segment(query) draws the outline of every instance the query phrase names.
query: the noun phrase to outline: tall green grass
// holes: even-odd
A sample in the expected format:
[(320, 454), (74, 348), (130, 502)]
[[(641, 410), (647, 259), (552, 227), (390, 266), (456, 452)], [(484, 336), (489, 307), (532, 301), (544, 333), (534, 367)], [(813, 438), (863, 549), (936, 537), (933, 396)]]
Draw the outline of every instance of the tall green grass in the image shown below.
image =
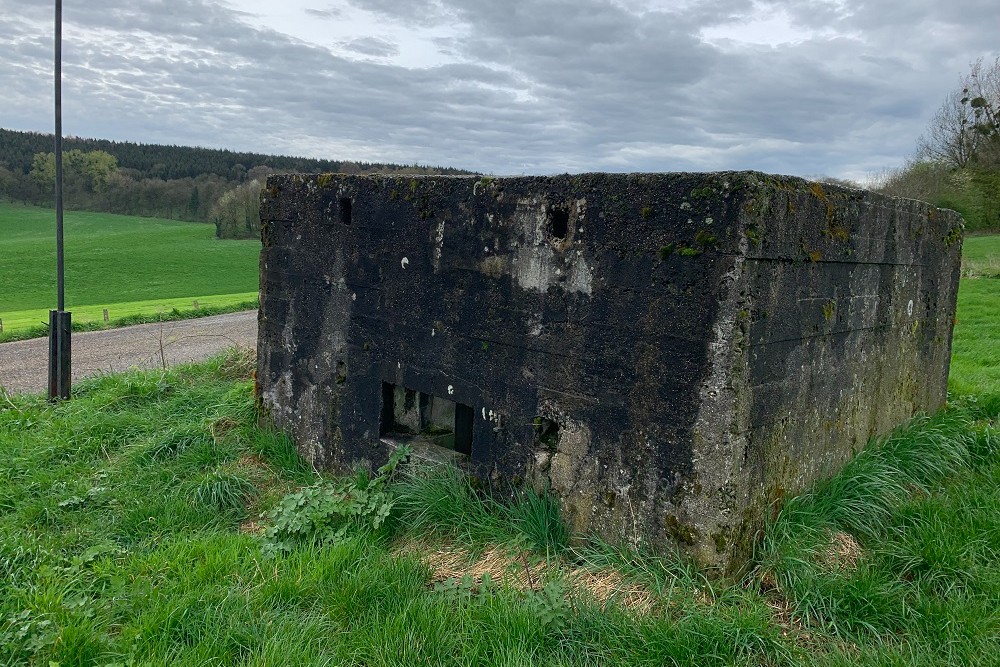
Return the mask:
[[(565, 534), (550, 502), (534, 495), (504, 503), (443, 469), (422, 469), (400, 480), (393, 491), (400, 499), (389, 535), (349, 534), (322, 547), (306, 544), (268, 559), (253, 523), (288, 492), (316, 483), (316, 475), (296, 456), (287, 438), (256, 428), (247, 357), (235, 353), (207, 364), (164, 372), (130, 372), (81, 382), (75, 400), (54, 406), (29, 395), (0, 400), (0, 664), (83, 664), (242, 665), (246, 664), (465, 665), (575, 664), (698, 665), (794, 664), (798, 650), (771, 621), (769, 608), (761, 597), (740, 590), (706, 601), (692, 588), (641, 614), (585, 594), (569, 596), (572, 587), (558, 572), (583, 562), (565, 546)], [(480, 545), (505, 540), (533, 567), (548, 561), (553, 569), (530, 588), (497, 581), (434, 583), (432, 569), (411, 552), (399, 553), (395, 545), (415, 538)], [(645, 568), (665, 580), (671, 576), (655, 564)]]
[[(242, 294), (256, 291), (258, 282), (259, 241), (221, 241), (214, 238), (212, 225), (95, 213), (68, 211), (65, 216), (66, 303), (69, 308), (84, 306), (110, 307), (114, 316), (114, 304), (176, 298), (191, 300), (213, 295)], [(45, 309), (56, 306), (54, 214), (51, 210), (0, 203), (0, 318), (8, 319), (15, 312)]]

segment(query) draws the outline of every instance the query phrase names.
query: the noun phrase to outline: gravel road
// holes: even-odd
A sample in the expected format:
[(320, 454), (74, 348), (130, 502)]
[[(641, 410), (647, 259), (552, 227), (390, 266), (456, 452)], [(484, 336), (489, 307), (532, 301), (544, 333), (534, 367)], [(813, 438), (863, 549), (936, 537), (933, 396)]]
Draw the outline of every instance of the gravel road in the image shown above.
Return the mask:
[[(257, 310), (194, 319), (133, 326), (92, 332), (74, 333), (72, 337), (72, 360), (73, 382), (88, 376), (125, 370), (131, 367), (150, 368), (202, 360), (234, 345), (256, 348), (257, 337)], [(29, 340), (0, 344), (0, 386), (12, 393), (34, 393), (47, 391), (48, 338)]]

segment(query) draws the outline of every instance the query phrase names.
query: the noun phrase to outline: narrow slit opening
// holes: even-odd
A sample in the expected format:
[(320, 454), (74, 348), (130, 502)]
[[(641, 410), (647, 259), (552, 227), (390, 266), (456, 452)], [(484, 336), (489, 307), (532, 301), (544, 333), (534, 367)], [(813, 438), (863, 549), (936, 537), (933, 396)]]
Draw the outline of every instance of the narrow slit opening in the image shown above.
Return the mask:
[(548, 226), (550, 235), (557, 240), (565, 240), (569, 229), (569, 212), (566, 208), (553, 207), (548, 210)]
[(339, 199), (339, 216), (342, 223), (346, 225), (350, 225), (352, 221), (352, 199), (350, 198), (344, 197)]

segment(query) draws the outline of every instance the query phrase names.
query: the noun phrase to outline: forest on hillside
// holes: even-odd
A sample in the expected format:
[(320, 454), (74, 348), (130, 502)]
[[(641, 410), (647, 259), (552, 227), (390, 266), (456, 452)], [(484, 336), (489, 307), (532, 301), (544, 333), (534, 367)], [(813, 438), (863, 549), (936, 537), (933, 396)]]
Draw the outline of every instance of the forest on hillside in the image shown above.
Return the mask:
[[(457, 175), (471, 173), (453, 168), (326, 160), (198, 148), (67, 137), (63, 142), (64, 197), (66, 208), (215, 223), (220, 236), (256, 236), (256, 206), (252, 205), (266, 176), (273, 173), (393, 173)], [(50, 134), (13, 131), (0, 128), (0, 200), (43, 206), (52, 206), (55, 178), (54, 137)], [(235, 215), (242, 216), (237, 220), (227, 219)]]

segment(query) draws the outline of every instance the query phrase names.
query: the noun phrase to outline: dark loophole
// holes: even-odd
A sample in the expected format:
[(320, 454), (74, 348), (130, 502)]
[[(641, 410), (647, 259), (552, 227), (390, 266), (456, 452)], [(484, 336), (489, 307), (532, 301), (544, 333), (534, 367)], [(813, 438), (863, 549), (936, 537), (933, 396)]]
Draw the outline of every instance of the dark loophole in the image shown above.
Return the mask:
[(537, 416), (534, 420), (534, 428), (536, 440), (539, 445), (551, 450), (555, 450), (559, 437), (559, 423), (545, 417)]
[(382, 387), (382, 401), (379, 432), (380, 436), (389, 437), (398, 441), (430, 444), (466, 455), (471, 455), (473, 433), (474, 411), (470, 406), (454, 402), (444, 398), (383, 382)]
[(549, 208), (548, 217), (548, 223), (549, 231), (552, 237), (559, 240), (564, 240), (568, 234), (569, 220), (569, 213), (566, 208)]
[(352, 221), (352, 199), (347, 197), (339, 198), (339, 213), (340, 219), (343, 224), (350, 225)]
[(389, 383), (382, 382), (382, 400), (379, 431), (379, 435), (383, 436), (393, 431), (395, 425), (394, 418), (394, 402), (395, 386)]

